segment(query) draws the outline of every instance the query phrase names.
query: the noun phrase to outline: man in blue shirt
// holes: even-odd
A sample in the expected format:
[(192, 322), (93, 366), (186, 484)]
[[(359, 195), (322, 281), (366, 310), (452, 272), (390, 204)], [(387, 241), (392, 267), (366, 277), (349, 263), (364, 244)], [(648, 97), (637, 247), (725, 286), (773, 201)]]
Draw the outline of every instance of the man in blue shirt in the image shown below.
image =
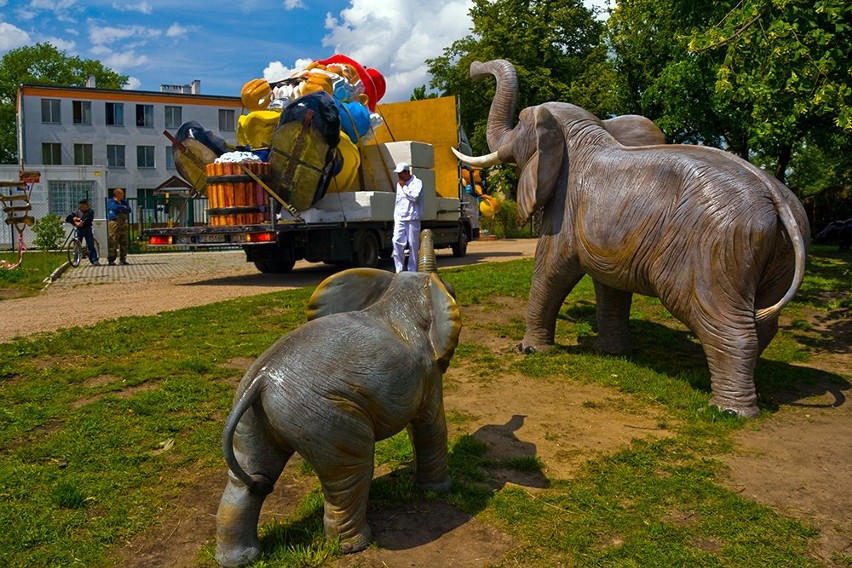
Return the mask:
[(129, 264), (126, 259), (129, 246), (129, 217), (131, 209), (128, 203), (125, 199), (125, 194), (122, 188), (115, 188), (112, 198), (107, 203), (108, 237), (108, 265), (114, 265), (117, 257), (121, 265)]
[(397, 164), (394, 171), (398, 176), (394, 213), (393, 248), (392, 255), (397, 273), (405, 270), (405, 248), (407, 243), (409, 250), (408, 271), (417, 271), (419, 240), (422, 212), (422, 182), (411, 173), (411, 168), (409, 164), (402, 162)]
[(77, 231), (78, 237), (84, 238), (88, 251), (89, 259), (92, 265), (100, 266), (97, 249), (96, 249), (92, 226), (94, 218), (94, 213), (87, 200), (84, 199), (79, 201), (77, 210), (68, 215), (65, 219), (66, 222), (73, 224)]

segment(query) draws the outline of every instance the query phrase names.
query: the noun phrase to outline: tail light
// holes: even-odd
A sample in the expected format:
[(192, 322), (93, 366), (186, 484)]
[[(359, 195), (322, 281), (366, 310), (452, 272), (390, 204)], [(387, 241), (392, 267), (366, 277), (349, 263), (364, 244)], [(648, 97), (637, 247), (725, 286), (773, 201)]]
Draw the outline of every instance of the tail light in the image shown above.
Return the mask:
[(174, 242), (172, 236), (150, 236), (148, 243), (150, 245), (170, 245)]

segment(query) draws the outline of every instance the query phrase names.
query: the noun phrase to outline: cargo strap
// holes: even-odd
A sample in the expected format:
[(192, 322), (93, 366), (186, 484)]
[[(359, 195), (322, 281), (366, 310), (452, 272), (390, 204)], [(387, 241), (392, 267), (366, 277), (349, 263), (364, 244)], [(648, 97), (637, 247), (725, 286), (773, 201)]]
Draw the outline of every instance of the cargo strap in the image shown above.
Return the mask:
[(271, 196), (283, 206), (296, 221), (304, 222), (304, 219), (299, 214), (297, 210), (291, 205), (285, 201), (279, 196), (258, 176), (253, 172), (242, 162), (236, 162), (244, 172), (248, 176), (259, 185)]

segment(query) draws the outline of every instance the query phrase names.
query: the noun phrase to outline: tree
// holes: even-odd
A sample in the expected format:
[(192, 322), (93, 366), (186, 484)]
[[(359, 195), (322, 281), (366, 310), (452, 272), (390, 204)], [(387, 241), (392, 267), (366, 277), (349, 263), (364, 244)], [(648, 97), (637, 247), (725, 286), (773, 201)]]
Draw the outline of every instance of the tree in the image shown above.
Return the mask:
[(70, 56), (48, 43), (38, 43), (8, 51), (0, 60), (0, 163), (17, 163), (16, 122), (16, 104), (17, 90), (20, 84), (34, 84), (84, 87), (90, 75), (94, 76), (99, 87), (106, 88), (120, 88), (127, 83), (128, 76), (119, 74), (103, 66), (99, 61), (83, 59), (77, 56)]
[[(636, 112), (655, 120), (673, 142), (696, 142), (726, 148), (769, 169), (783, 182), (790, 173), (796, 152), (836, 136), (852, 134), (852, 113), (849, 108), (850, 23), (852, 19), (852, 5), (842, 0), (721, 0), (717, 2), (693, 2), (689, 0), (620, 0), (609, 21), (609, 40), (619, 78), (619, 94), (622, 112)], [(827, 138), (819, 132), (833, 131)]]
[(750, 111), (750, 141), (764, 153), (773, 156), (775, 175), (783, 180), (796, 148), (812, 132), (831, 130), (852, 136), (851, 82), (849, 68), (852, 57), (852, 4), (845, 0), (743, 0), (719, 22), (691, 38), (688, 49), (696, 53), (712, 52), (724, 56), (716, 73), (716, 90), (735, 104), (747, 104)]
[[(518, 109), (553, 100), (572, 101), (595, 113), (606, 114), (614, 110), (614, 98), (582, 96), (588, 92), (607, 92), (611, 90), (607, 80), (614, 81), (605, 51), (599, 43), (604, 29), (603, 24), (595, 19), (592, 11), (584, 7), (581, 0), (474, 0), (470, 13), (473, 23), (472, 33), (446, 48), (441, 56), (427, 61), (432, 78), (430, 86), (444, 94), (460, 95), (462, 123), (471, 138), (472, 147), (479, 153), (486, 149), (485, 134), (487, 117), (495, 87), (493, 81), (473, 82), (469, 75), (470, 62), (477, 60), (506, 59), (515, 65), (519, 80)], [(596, 89), (585, 89), (581, 86), (591, 80), (602, 86)]]

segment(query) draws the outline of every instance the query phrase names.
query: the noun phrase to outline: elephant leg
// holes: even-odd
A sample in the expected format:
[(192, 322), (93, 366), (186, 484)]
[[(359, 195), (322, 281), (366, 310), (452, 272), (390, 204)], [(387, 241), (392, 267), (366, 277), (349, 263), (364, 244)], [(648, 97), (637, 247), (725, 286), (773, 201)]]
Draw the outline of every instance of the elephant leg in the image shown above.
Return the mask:
[(340, 537), (341, 549), (346, 554), (366, 549), (372, 539), (372, 533), (366, 519), (366, 514), (369, 491), (373, 475), (375, 442), (371, 440), (369, 444), (358, 444), (358, 449), (350, 444), (342, 455), (337, 447), (323, 457), (313, 461), (308, 457), (320, 480), (324, 496), (324, 528), (326, 536), (331, 539)]
[(778, 317), (776, 316), (756, 324), (756, 328), (758, 340), (758, 358), (762, 353), (775, 336), (778, 330)]
[(712, 397), (710, 403), (723, 410), (730, 411), (745, 417), (755, 417), (759, 415), (756, 390), (754, 382), (754, 371), (760, 348), (756, 327), (751, 313), (733, 314), (715, 313), (712, 317), (712, 321), (706, 320), (708, 324), (714, 324), (712, 328), (708, 325), (693, 327), (701, 343), (709, 366), (711, 378)]
[(560, 261), (546, 253), (554, 243), (543, 244), (543, 236), (537, 248), (534, 270), (527, 307), (525, 336), (518, 347), (522, 352), (527, 353), (538, 350), (546, 350), (554, 344), (556, 319), (567, 295), (580, 280), (584, 274), (578, 263), (572, 260)]
[(422, 490), (445, 493), (452, 489), (448, 471), (447, 429), (442, 396), (439, 389), (437, 402), (431, 404), (429, 409), (416, 417), (411, 423), (408, 428), (415, 454), (416, 474), (418, 483)]
[[(229, 472), (228, 482), (221, 499), (216, 518), (216, 532), (217, 536), (216, 559), (222, 566), (229, 567), (243, 566), (256, 560), (261, 555), (261, 546), (257, 532), (260, 511), (266, 495), (251, 491), (244, 483)], [(277, 480), (287, 462), (294, 452), (290, 449), (282, 448), (271, 439), (253, 411), (249, 409), (236, 429), (234, 441), (235, 455), (245, 471), (252, 475), (257, 474), (264, 476), (272, 483)]]
[(596, 296), (596, 312), (598, 332), (598, 337), (593, 347), (598, 351), (611, 354), (623, 354), (629, 351), (631, 346), (628, 325), (633, 293), (615, 289), (594, 280)]

